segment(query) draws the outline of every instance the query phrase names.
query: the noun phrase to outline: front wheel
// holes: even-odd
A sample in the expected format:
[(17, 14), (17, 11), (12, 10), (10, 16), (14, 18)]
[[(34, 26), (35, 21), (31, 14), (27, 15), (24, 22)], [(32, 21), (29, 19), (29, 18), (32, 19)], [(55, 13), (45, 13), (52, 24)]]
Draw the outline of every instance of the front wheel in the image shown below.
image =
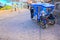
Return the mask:
[(44, 22), (41, 22), (41, 27), (42, 29), (46, 29), (47, 25), (48, 24), (44, 24)]
[(42, 25), (42, 29), (46, 29), (46, 25)]

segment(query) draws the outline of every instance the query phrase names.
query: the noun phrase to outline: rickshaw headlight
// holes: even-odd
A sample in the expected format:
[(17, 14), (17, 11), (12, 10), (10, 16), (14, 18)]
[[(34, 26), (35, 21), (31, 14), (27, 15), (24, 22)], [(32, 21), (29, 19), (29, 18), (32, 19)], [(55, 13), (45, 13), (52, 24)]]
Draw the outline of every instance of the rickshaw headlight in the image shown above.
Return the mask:
[(45, 13), (42, 13), (42, 16), (45, 16)]
[(45, 12), (43, 10), (42, 12), (42, 16), (45, 16)]

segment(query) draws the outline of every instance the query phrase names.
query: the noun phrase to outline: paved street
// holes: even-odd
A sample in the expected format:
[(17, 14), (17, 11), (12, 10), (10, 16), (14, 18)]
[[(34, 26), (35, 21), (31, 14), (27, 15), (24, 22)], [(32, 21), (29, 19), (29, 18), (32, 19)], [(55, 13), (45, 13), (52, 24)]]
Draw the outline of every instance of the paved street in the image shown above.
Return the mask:
[[(60, 40), (60, 26), (57, 22), (54, 26), (50, 26), (46, 28), (48, 29), (44, 29), (40, 28), (40, 26), (36, 21), (32, 21), (30, 17), (30, 14), (28, 9), (23, 9), (23, 10), (15, 12), (11, 12), (11, 14), (7, 14), (10, 16), (4, 15), (6, 16), (1, 15), (3, 16), (0, 16), (0, 40)], [(12, 15), (12, 16), (11, 17), (11, 15)]]

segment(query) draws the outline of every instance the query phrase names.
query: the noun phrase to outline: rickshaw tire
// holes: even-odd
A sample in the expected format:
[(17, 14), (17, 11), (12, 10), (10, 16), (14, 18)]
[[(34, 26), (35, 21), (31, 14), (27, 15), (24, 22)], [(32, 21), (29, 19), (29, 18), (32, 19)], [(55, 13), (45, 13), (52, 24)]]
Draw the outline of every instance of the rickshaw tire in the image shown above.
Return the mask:
[(41, 27), (43, 28), (41, 29), (46, 29), (46, 25), (45, 25)]
[(49, 22), (49, 25), (54, 25), (55, 23), (55, 19), (52, 23), (52, 20), (50, 24)]
[(55, 24), (55, 20), (53, 23), (50, 24), (53, 25)]
[(42, 29), (46, 29), (47, 25), (47, 24), (42, 23), (41, 26)]

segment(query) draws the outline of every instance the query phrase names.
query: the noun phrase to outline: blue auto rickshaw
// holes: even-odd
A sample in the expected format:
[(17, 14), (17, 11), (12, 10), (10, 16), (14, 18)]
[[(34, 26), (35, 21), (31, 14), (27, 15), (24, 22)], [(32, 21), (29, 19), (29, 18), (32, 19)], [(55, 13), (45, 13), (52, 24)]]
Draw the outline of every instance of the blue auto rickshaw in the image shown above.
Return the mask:
[(36, 17), (37, 15), (37, 22), (40, 22), (42, 28), (46, 28), (48, 24), (53, 25), (55, 24), (55, 17), (53, 13), (55, 6), (54, 4), (47, 3), (43, 3), (39, 2), (41, 3), (34, 3), (30, 4), (31, 8), (30, 9), (31, 15), (31, 19), (33, 19), (35, 15)]

